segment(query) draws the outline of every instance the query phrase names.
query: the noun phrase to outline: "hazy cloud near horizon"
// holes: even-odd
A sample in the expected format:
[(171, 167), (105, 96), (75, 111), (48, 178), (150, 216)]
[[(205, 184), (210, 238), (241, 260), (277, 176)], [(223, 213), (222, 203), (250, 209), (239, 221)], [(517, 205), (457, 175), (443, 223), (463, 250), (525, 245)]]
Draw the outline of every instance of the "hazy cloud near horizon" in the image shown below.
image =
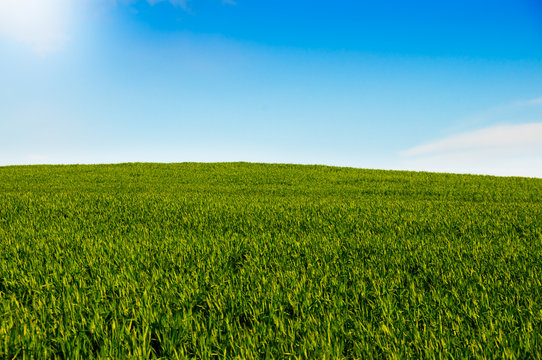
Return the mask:
[(449, 137), (435, 142), (418, 146), (401, 152), (402, 160), (400, 167), (411, 170), (419, 170), (445, 172), (471, 173), (497, 175), (511, 175), (533, 177), (542, 177), (542, 123), (532, 123), (517, 125), (498, 125)]
[[(477, 116), (471, 117), (471, 121), (479, 121), (488, 124), (481, 128), (460, 132), (437, 140), (424, 143), (399, 152), (401, 160), (401, 167), (414, 170), (427, 169), (433, 171), (451, 172), (482, 173), (497, 175), (504, 175), (513, 173), (519, 176), (542, 177), (542, 131), (542, 98), (535, 98), (527, 100), (517, 101), (507, 105), (488, 110)], [(535, 120), (530, 122), (520, 122), (527, 118)]]
[(414, 156), (433, 155), (458, 151), (473, 151), (493, 149), (498, 153), (506, 150), (512, 153), (528, 151), (542, 151), (542, 122), (514, 125), (497, 125), (465, 133), (452, 136), (430, 143), (417, 146), (401, 152), (402, 156)]

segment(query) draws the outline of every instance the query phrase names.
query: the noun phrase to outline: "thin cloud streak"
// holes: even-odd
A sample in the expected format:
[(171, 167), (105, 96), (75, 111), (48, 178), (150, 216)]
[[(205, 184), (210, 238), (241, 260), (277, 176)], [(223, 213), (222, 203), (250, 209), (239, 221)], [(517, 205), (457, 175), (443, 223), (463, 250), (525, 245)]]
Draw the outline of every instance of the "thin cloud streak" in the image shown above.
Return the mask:
[[(174, 6), (178, 6), (185, 10), (188, 10), (188, 4), (190, 0), (147, 0), (147, 2), (151, 5), (153, 5), (164, 2), (168, 2)], [(236, 5), (236, 1), (234, 0), (222, 0), (222, 4), (227, 5)]]
[(399, 168), (409, 170), (481, 174), (507, 176), (542, 177), (542, 122), (514, 125), (498, 125), (449, 137), (438, 141), (413, 147), (399, 153), (401, 159)]
[(179, 6), (185, 10), (187, 10), (187, 4), (188, 0), (147, 0), (148, 3), (152, 5), (163, 2), (168, 2), (175, 6)]
[(527, 104), (532, 105), (542, 105), (542, 97), (534, 99), (532, 99), (528, 101), (527, 100)]
[(408, 156), (414, 156), (473, 149), (483, 149), (493, 147), (515, 149), (528, 149), (533, 148), (542, 149), (542, 123), (529, 123), (531, 124), (511, 125), (504, 125), (494, 126), (475, 131), (470, 132), (453, 136), (434, 142), (414, 147), (401, 152), (401, 155)]

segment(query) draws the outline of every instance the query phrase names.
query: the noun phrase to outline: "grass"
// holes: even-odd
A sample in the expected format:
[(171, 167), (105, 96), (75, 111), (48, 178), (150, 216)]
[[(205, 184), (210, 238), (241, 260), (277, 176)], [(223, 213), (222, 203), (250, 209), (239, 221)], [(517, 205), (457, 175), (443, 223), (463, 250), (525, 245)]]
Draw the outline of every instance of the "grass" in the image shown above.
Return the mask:
[(497, 358), (540, 359), (542, 355), (542, 179), (537, 179), (365, 170), (333, 167), (234, 163), (208, 164), (135, 164), (111, 165), (29, 166), (0, 167), (0, 358), (212, 358), (386, 358)]

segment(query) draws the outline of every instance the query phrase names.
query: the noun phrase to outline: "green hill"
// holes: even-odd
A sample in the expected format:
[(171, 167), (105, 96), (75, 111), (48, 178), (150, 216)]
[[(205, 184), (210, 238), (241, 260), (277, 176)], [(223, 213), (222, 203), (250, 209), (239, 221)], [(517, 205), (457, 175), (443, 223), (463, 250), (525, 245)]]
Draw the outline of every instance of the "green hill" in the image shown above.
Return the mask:
[(352, 169), (338, 167), (233, 163), (205, 164), (135, 164), (111, 165), (27, 166), (0, 167), (0, 357), (20, 357), (86, 359), (94, 357), (177, 358), (439, 358), (542, 358), (542, 179), (515, 178)]

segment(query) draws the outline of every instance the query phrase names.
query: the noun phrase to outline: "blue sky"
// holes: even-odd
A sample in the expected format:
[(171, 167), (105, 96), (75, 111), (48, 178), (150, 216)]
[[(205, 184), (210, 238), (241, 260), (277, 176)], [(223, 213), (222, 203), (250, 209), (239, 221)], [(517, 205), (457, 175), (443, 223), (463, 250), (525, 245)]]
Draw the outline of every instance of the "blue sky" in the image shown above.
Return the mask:
[(0, 165), (51, 163), (83, 163), (217, 161), (308, 163), (386, 169), (401, 169), (542, 177), (542, 4), (536, 0), (484, 1), (408, 1), (164, 0), (2, 0), (0, 10)]

